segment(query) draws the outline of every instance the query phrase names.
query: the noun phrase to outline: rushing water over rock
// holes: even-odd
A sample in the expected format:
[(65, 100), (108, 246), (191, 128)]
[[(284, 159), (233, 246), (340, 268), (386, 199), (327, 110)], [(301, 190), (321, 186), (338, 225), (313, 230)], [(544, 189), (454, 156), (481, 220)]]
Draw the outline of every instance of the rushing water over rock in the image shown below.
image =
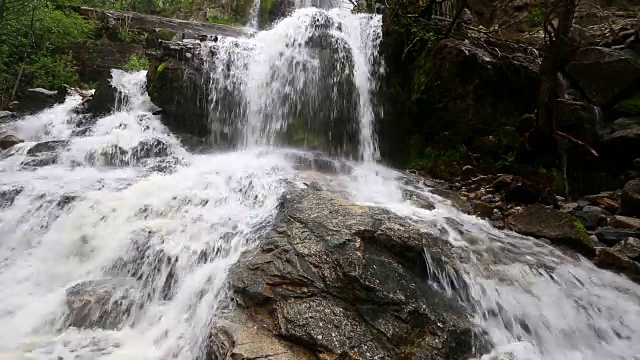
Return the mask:
[[(270, 29), (249, 39), (222, 39), (209, 45), (203, 57), (211, 71), (212, 107), (218, 116), (211, 119), (213, 132), (247, 147), (241, 151), (196, 155), (188, 153), (152, 113), (145, 90), (145, 74), (114, 71), (112, 83), (118, 90), (118, 103), (112, 114), (94, 119), (76, 113), (81, 97), (70, 96), (65, 103), (5, 125), (9, 131), (26, 140), (0, 154), (0, 358), (73, 359), (205, 359), (208, 334), (220, 310), (228, 307), (227, 272), (243, 252), (259, 244), (277, 215), (278, 199), (287, 189), (303, 187), (314, 182), (359, 204), (382, 207), (402, 216), (414, 226), (448, 241), (456, 250), (458, 267), (446, 272), (431, 265), (430, 278), (435, 286), (472, 310), (474, 322), (485, 331), (495, 350), (482, 359), (554, 360), (567, 359), (639, 359), (640, 344), (640, 287), (623, 277), (598, 269), (578, 256), (568, 256), (541, 241), (497, 230), (478, 218), (462, 214), (420, 182), (372, 162), (378, 155), (373, 128), (375, 108), (371, 99), (378, 65), (375, 50), (380, 34), (379, 17), (304, 8)], [(317, 140), (318, 147), (368, 160), (358, 163), (345, 161), (324, 174), (308, 169), (329, 168), (326, 162), (304, 167), (315, 158), (300, 151), (261, 146), (293, 143), (298, 135), (308, 147)], [(432, 205), (427, 209), (416, 206), (404, 195), (409, 191)], [(438, 260), (425, 255), (426, 263)]]
[(218, 141), (224, 140), (244, 146), (286, 144), (322, 149), (339, 155), (348, 155), (367, 160), (376, 160), (379, 154), (374, 134), (374, 119), (377, 110), (371, 96), (377, 85), (376, 80), (381, 68), (376, 49), (381, 39), (381, 17), (372, 15), (354, 15), (344, 9), (320, 10), (316, 8), (302, 8), (278, 23), (271, 29), (257, 33), (253, 38), (237, 39), (225, 38), (209, 44), (201, 53), (204, 66), (210, 72), (210, 121), (213, 134)]

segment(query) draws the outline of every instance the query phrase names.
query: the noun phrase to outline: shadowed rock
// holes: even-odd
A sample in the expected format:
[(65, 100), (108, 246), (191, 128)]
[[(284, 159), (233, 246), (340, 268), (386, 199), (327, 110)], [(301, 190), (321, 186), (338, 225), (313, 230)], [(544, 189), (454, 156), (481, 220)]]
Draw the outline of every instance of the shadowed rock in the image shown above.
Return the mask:
[[(426, 249), (435, 267), (456, 266), (453, 251), (447, 242), (419, 231), (403, 219), (383, 209), (357, 205), (331, 194), (307, 189), (290, 191), (283, 196), (275, 225), (255, 252), (245, 254), (230, 272), (231, 287), (239, 307), (236, 312), (249, 318), (248, 326), (262, 326), (268, 337), (291, 349), (302, 348), (316, 357), (348, 359), (423, 359), (462, 358), (470, 354), (472, 349), (472, 331), (467, 314), (456, 302), (427, 285), (430, 279), (424, 255)], [(245, 348), (262, 346), (262, 340), (240, 344)], [(219, 339), (221, 328), (213, 329), (214, 337)], [(224, 357), (238, 349), (231, 348), (224, 354), (213, 355)], [(314, 357), (295, 357), (303, 359)]]

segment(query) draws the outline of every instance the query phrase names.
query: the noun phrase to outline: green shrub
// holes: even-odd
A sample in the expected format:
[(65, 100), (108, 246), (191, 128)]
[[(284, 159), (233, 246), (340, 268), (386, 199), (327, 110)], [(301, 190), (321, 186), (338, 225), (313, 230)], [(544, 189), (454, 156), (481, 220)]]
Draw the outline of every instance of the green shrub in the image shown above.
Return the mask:
[(125, 63), (124, 69), (127, 71), (135, 71), (148, 70), (150, 66), (150, 64), (147, 58), (143, 57), (138, 57), (138, 56), (134, 54), (133, 53), (126, 64)]

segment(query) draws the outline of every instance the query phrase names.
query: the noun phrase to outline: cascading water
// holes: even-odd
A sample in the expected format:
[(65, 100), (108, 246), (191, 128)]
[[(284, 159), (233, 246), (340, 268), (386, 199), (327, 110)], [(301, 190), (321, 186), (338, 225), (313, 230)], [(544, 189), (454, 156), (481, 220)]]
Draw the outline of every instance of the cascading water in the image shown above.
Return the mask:
[[(119, 91), (119, 103), (112, 114), (95, 120), (74, 113), (82, 98), (71, 95), (65, 103), (8, 125), (11, 132), (27, 140), (0, 155), (0, 358), (69, 359), (204, 359), (206, 337), (218, 311), (226, 305), (225, 273), (243, 251), (256, 244), (276, 213), (277, 200), (286, 188), (300, 183), (307, 174), (293, 170), (285, 149), (273, 149), (272, 145), (296, 143), (302, 136), (304, 145), (356, 156), (367, 161), (355, 163), (352, 175), (335, 175), (331, 182), (355, 202), (385, 207), (411, 220), (426, 231), (448, 238), (462, 253), (460, 275), (432, 273), (436, 284), (460, 283), (442, 289), (458, 297), (475, 313), (474, 321), (486, 331), (496, 350), (482, 359), (554, 360), (567, 359), (639, 359), (640, 349), (640, 287), (621, 276), (598, 269), (586, 261), (571, 258), (540, 241), (497, 230), (480, 219), (460, 213), (426, 187), (372, 161), (378, 156), (373, 127), (376, 110), (371, 97), (380, 63), (375, 54), (380, 35), (380, 17), (351, 14), (346, 11), (303, 8), (268, 30), (248, 39), (224, 39), (208, 45), (202, 59), (210, 71), (212, 133), (246, 148), (241, 151), (199, 155), (189, 154), (150, 111), (150, 102), (144, 91), (146, 74), (114, 71), (112, 83)], [(136, 295), (120, 326), (99, 330), (75, 328), (67, 310), (67, 293), (74, 288), (116, 282)], [(433, 211), (415, 207), (402, 196), (406, 189), (422, 193), (437, 205)]]
[(209, 43), (202, 52), (203, 67), (209, 71), (211, 128), (216, 139), (229, 139), (244, 146), (286, 144), (319, 148), (336, 154), (349, 155), (366, 160), (376, 160), (379, 156), (374, 134), (375, 107), (371, 95), (376, 86), (375, 80), (381, 69), (376, 50), (381, 39), (381, 17), (372, 15), (352, 15), (349, 10), (337, 8), (326, 10), (305, 7), (296, 11), (269, 30), (257, 33), (253, 38), (225, 39)]

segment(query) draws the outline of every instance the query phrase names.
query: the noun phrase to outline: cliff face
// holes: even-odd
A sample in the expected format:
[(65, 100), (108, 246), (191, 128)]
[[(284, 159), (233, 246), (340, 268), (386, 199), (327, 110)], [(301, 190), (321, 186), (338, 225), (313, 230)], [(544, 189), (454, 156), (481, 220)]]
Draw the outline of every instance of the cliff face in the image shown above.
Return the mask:
[[(515, 2), (471, 0), (463, 12), (458, 25), (446, 40), (443, 36), (450, 22), (441, 18), (428, 22), (420, 18), (424, 6), (419, 2), (392, 3), (378, 6), (385, 16), (385, 34), (383, 48), (387, 70), (383, 90), (385, 117), (378, 122), (383, 157), (396, 164), (426, 169), (438, 176), (453, 179), (459, 177), (465, 164), (480, 168), (482, 172), (512, 172), (525, 168), (533, 170), (539, 165), (527, 162), (527, 135), (535, 122), (536, 99), (540, 80), (538, 73), (545, 49), (541, 27), (546, 9), (537, 1), (521, 1)], [(639, 8), (631, 2), (592, 1), (581, 3), (577, 11), (569, 42), (570, 63), (560, 71), (560, 98), (554, 106), (557, 129), (584, 142), (602, 155), (595, 158), (574, 147), (569, 147), (569, 179), (578, 193), (592, 192), (619, 187), (627, 180), (631, 162), (637, 156), (624, 147), (612, 144), (626, 144), (631, 135), (610, 134), (612, 123), (621, 117), (639, 115), (634, 105), (640, 85), (638, 61), (640, 41), (637, 15)], [(616, 140), (621, 135), (625, 140)]]

